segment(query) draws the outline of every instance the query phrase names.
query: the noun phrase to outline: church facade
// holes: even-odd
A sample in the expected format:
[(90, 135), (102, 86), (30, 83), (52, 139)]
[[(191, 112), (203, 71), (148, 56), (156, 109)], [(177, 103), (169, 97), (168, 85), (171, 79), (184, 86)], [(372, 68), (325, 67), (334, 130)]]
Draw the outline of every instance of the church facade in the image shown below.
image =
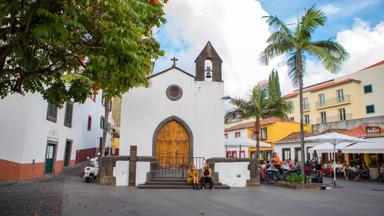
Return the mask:
[(173, 66), (148, 78), (150, 84), (149, 88), (141, 87), (132, 89), (122, 97), (120, 136), (120, 155), (129, 155), (130, 145), (137, 145), (137, 156), (155, 156), (159, 162), (159, 165), (165, 168), (173, 168), (181, 165), (188, 166), (195, 157), (209, 158), (214, 157), (223, 157), (225, 153), (223, 146), (224, 113), (223, 104), (224, 85), (221, 68), (223, 62), (209, 41), (195, 61), (196, 67), (195, 76), (177, 67), (174, 61)]

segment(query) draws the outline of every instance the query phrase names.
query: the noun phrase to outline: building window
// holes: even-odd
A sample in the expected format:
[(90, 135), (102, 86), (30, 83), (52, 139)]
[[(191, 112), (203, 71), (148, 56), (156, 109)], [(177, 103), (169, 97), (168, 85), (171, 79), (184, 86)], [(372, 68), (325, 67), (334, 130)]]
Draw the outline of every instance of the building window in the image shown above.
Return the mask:
[(289, 103), (289, 106), (292, 113), (294, 109), (294, 102), (292, 101), (287, 102)]
[(232, 151), (232, 158), (237, 158), (237, 151)]
[(246, 151), (243, 150), (239, 151), (239, 158), (245, 158), (245, 152)]
[(261, 140), (267, 140), (267, 128), (261, 128)]
[(309, 110), (309, 105), (308, 98), (304, 98), (303, 101), (304, 110)]
[(241, 137), (241, 133), (239, 132), (235, 132), (235, 138), (237, 138)]
[(100, 122), (100, 128), (103, 129), (104, 127), (105, 118), (102, 116), (101, 115)]
[(304, 123), (308, 125), (310, 124), (310, 121), (309, 114), (305, 114), (307, 115), (304, 115)]
[(326, 112), (320, 112), (321, 122), (323, 124), (327, 123), (327, 121)]
[(338, 102), (343, 102), (344, 100), (344, 96), (343, 89), (339, 89), (338, 91), (337, 89), (337, 94)]
[(291, 122), (294, 122), (294, 117), (291, 117), (289, 118)]
[(366, 112), (367, 114), (374, 113), (375, 112), (374, 105), (367, 105), (366, 108)]
[(45, 118), (49, 121), (55, 122), (56, 124), (57, 118), (57, 110), (58, 110), (56, 106), (50, 103), (48, 103), (47, 114), (47, 118)]
[(73, 107), (73, 103), (69, 101), (68, 103), (67, 101), (65, 108), (64, 125), (68, 127), (71, 127), (72, 125)]
[(228, 133), (225, 133), (224, 135), (224, 139), (228, 139)]
[(89, 131), (91, 131), (92, 123), (92, 117), (90, 116), (88, 116), (87, 129)]
[(232, 151), (226, 151), (226, 156), (227, 158), (231, 158), (232, 154)]
[(295, 161), (301, 161), (301, 148), (300, 147), (296, 147), (295, 150)]
[(364, 92), (365, 94), (370, 93), (374, 92), (373, 91), (371, 83), (370, 85), (368, 85), (364, 86)]
[(346, 117), (345, 108), (340, 108), (342, 109), (338, 109), (339, 115), (339, 120), (341, 121), (345, 121), (346, 119)]
[(283, 148), (282, 151), (282, 157), (283, 161), (290, 160), (291, 160), (291, 149), (289, 148)]
[(319, 99), (320, 107), (325, 106), (325, 95), (324, 94), (320, 94), (319, 97)]

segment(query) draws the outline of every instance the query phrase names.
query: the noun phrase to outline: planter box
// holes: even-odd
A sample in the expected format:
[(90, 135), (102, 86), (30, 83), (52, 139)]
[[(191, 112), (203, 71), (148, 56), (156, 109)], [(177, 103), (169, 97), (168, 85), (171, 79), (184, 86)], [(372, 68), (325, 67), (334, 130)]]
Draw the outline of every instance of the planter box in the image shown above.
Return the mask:
[(379, 169), (377, 168), (369, 168), (370, 176), (371, 179), (374, 180), (378, 178), (379, 176)]
[(321, 189), (319, 188), (323, 185), (320, 183), (316, 183), (300, 184), (291, 184), (284, 182), (273, 182), (273, 186), (274, 185), (287, 188), (294, 189)]

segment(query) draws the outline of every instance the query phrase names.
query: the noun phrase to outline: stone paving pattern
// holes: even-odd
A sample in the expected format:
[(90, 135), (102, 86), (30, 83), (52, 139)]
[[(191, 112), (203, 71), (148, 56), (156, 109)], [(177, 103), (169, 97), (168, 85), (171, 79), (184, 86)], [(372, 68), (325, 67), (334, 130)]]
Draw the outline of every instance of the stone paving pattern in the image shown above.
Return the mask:
[(158, 190), (150, 189), (149, 190), (126, 187), (103, 186), (92, 183), (85, 183), (79, 176), (80, 170), (75, 170), (70, 172), (66, 172), (63, 176), (5, 186), (0, 186), (0, 215), (79, 215), (83, 216), (108, 215), (133, 215), (164, 216), (173, 215), (177, 216), (186, 215), (224, 216), (273, 215), (296, 216), (305, 215), (348, 216), (361, 215), (380, 216), (384, 215), (384, 183), (338, 181), (343, 188), (338, 188), (334, 190), (295, 190), (268, 185), (263, 185), (256, 188), (233, 188), (229, 190), (209, 190), (203, 191), (162, 189)]

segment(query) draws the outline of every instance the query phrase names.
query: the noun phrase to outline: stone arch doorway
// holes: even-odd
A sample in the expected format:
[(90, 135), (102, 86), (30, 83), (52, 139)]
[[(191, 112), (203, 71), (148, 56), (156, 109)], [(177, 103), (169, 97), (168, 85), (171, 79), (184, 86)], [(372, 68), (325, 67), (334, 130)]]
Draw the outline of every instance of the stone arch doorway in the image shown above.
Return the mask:
[(193, 139), (191, 131), (187, 124), (182, 120), (175, 116), (173, 116), (166, 119), (160, 123), (155, 131), (153, 139), (153, 156), (156, 156), (159, 168), (171, 168), (188, 167), (189, 164), (192, 158), (193, 144)]

